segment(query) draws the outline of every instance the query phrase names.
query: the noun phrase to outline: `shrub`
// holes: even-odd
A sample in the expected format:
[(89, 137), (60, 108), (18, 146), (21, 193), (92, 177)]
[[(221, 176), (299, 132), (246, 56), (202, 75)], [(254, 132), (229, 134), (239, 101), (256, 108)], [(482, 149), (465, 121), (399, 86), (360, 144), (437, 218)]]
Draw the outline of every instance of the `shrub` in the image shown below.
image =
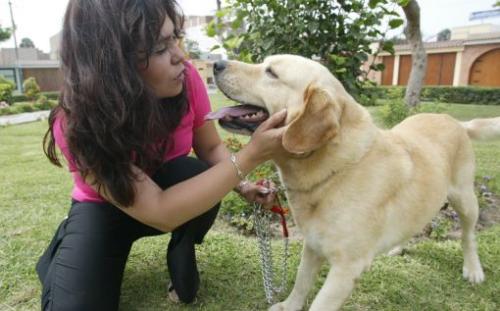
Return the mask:
[(47, 99), (52, 100), (58, 100), (59, 98), (59, 92), (57, 91), (54, 91), (50, 92), (42, 92), (41, 94), (47, 97)]
[(424, 103), (417, 106), (418, 107), (411, 108), (401, 99), (391, 99), (385, 104), (381, 107), (379, 114), (381, 119), (386, 127), (391, 128), (405, 119), (410, 116), (419, 113), (443, 113), (446, 109), (446, 104), (438, 103)]
[(36, 110), (36, 109), (32, 103), (28, 102), (24, 103), (18, 103), (16, 106), (19, 110), (21, 113), (28, 112), (32, 112)]
[(19, 94), (17, 95), (13, 95), (12, 98), (13, 103), (24, 102), (28, 101), (29, 100), (27, 96), (24, 94)]
[(47, 96), (41, 95), (40, 96), (36, 101), (34, 105), (35, 109), (38, 110), (49, 110), (53, 108), (55, 103), (52, 101), (48, 100)]
[(37, 99), (39, 97), (40, 93), (40, 88), (36, 81), (35, 77), (30, 77), (23, 82), (23, 86), (24, 92), (28, 99), (33, 101)]
[(380, 110), (380, 115), (384, 125), (390, 128), (397, 124), (406, 118), (411, 114), (410, 109), (403, 100), (399, 99), (392, 99), (387, 102)]
[(57, 101), (50, 100), (45, 97), (46, 96), (41, 96), (33, 105), (35, 111), (48, 110), (50, 110), (57, 106)]
[(12, 97), (12, 93), (15, 87), (15, 84), (11, 81), (6, 79), (5, 77), (0, 75), (0, 102), (3, 101), (7, 102), (10, 105), (13, 101)]
[(0, 83), (0, 101), (4, 101), (8, 103), (8, 104), (12, 104), (13, 100), (12, 97), (12, 93), (14, 89), (14, 85), (9, 83)]
[[(17, 95), (13, 95), (12, 98), (13, 103), (20, 102), (25, 102), (31, 100), (24, 94), (21, 94)], [(40, 94), (45, 96), (50, 100), (55, 100), (57, 101), (59, 97), (59, 92), (41, 92)]]
[(44, 110), (49, 110), (53, 108), (57, 105), (56, 101), (49, 100), (44, 97), (33, 103), (27, 102), (19, 103), (15, 103), (9, 107), (0, 109), (0, 115), (10, 115), (22, 113), (26, 112), (30, 112)]

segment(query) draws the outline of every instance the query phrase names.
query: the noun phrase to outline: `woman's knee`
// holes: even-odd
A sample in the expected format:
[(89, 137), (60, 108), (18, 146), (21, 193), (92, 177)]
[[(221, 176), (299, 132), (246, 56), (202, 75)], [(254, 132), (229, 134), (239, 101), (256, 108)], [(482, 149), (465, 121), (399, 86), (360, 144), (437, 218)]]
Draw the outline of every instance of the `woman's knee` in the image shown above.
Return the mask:
[(123, 273), (125, 265), (133, 239), (128, 237), (127, 226), (123, 225), (121, 219), (113, 213), (114, 207), (101, 204), (81, 203), (74, 203), (67, 219), (59, 228), (53, 241), (46, 252), (42, 257), (38, 268), (42, 285), (42, 310), (117, 310)]

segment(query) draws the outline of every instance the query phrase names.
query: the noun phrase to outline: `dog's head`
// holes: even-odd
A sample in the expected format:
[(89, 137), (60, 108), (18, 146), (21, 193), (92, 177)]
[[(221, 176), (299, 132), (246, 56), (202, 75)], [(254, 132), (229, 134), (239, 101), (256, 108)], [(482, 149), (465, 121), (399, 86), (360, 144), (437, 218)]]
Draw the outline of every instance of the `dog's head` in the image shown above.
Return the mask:
[(257, 127), (271, 115), (283, 109), (287, 109), (286, 130), (283, 136), (283, 145), (286, 150), (292, 153), (304, 153), (317, 149), (336, 136), (338, 130), (344, 104), (347, 94), (338, 80), (323, 66), (317, 62), (299, 56), (289, 55), (277, 55), (266, 58), (262, 64), (248, 64), (235, 61), (217, 62), (214, 66), (215, 79), (218, 86), (225, 96), (242, 104), (231, 107), (226, 107), (207, 116), (208, 119), (218, 119), (221, 126), (231, 132), (250, 135)]

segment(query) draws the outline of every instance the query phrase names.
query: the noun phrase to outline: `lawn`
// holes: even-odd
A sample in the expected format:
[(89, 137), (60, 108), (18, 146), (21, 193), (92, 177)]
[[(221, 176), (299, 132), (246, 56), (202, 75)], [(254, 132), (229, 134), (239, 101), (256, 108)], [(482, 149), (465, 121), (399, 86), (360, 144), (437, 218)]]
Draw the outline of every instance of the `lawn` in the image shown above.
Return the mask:
[[(46, 122), (37, 122), (23, 125), (0, 128), (0, 310), (38, 310), (40, 287), (33, 267), (49, 241), (57, 225), (66, 215), (70, 201), (71, 179), (66, 171), (50, 165), (43, 155), (41, 141), (46, 128)], [(395, 257), (380, 256), (374, 263), (371, 270), (364, 274), (343, 310), (500, 310), (500, 224), (479, 233), (478, 237), (480, 254), (486, 274), (486, 282), (477, 286), (470, 285), (461, 279), (461, 247), (458, 241), (446, 241), (438, 242), (430, 240), (411, 246), (405, 256)], [(165, 267), (165, 249), (169, 239), (168, 235), (140, 240), (134, 244), (126, 269), (122, 289), (121, 310), (263, 310), (267, 308), (261, 283), (260, 264), (255, 240), (232, 233), (221, 220), (203, 244), (197, 248), (202, 281), (197, 303), (192, 306), (179, 306), (168, 303), (165, 293), (168, 274)], [(478, 160), (478, 176), (491, 175), (500, 185), (500, 142), (483, 142), (474, 144)], [(461, 119), (467, 119), (471, 117), (500, 116), (500, 106), (484, 106), (448, 105), (449, 113)], [(291, 289), (300, 256), (300, 242), (292, 242), (287, 294)], [(212, 95), (213, 106), (224, 106), (227, 102), (221, 95)], [(322, 272), (312, 296), (319, 288), (326, 275), (326, 267)], [(375, 115), (377, 108), (370, 108)]]

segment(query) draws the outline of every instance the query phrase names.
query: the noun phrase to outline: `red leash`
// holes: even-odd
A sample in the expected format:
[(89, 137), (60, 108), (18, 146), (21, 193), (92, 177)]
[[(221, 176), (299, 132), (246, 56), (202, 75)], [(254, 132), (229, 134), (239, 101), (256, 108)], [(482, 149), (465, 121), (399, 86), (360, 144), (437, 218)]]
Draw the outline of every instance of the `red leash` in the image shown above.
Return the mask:
[[(283, 207), (280, 200), (279, 195), (277, 192), (276, 197), (276, 203), (278, 204), (273, 205), (270, 210), (272, 212), (280, 215), (282, 228), (283, 232), (283, 236), (287, 238), (289, 237), (289, 234), (286, 221), (286, 216), (288, 212), (288, 209)], [(259, 180), (256, 184), (260, 186), (261, 186), (265, 187), (264, 182), (266, 181), (264, 180)]]

